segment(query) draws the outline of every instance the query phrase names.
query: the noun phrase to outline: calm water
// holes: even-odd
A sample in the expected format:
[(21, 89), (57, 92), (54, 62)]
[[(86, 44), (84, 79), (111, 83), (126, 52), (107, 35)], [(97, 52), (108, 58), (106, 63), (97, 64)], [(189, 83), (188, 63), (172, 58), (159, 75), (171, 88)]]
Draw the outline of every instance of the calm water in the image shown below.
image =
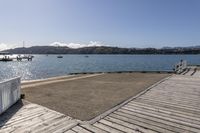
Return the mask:
[(50, 56), (42, 55), (36, 55), (32, 62), (25, 61), (19, 62), (15, 61), (11, 62), (0, 62), (0, 80), (3, 80), (17, 76), (21, 76), (23, 81), (24, 80), (38, 79), (56, 76), (64, 75), (75, 72), (95, 72), (120, 71), (143, 70), (173, 70), (173, 65), (181, 59), (188, 60), (188, 64), (200, 64), (200, 55), (91, 55), (87, 58), (83, 55), (63, 55), (63, 59), (59, 59), (54, 55), (48, 55)]

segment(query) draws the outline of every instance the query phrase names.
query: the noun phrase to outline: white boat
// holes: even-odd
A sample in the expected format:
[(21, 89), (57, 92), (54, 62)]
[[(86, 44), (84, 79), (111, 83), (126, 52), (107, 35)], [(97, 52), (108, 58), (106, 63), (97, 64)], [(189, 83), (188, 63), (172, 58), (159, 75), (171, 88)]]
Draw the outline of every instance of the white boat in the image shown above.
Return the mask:
[(0, 52), (0, 61), (12, 61), (13, 59), (11, 54), (7, 52)]
[(20, 61), (25, 60), (32, 61), (32, 58), (35, 56), (29, 55), (19, 55), (21, 54), (18, 55), (14, 54), (14, 55), (7, 52), (0, 52), (0, 61), (11, 61), (15, 60)]

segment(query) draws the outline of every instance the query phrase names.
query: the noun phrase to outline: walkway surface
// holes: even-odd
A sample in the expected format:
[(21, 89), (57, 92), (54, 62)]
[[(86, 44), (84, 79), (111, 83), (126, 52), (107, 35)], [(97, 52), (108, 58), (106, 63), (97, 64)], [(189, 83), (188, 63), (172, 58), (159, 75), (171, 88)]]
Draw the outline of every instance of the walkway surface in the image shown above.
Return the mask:
[[(105, 133), (109, 132), (118, 133), (122, 133), (126, 132), (133, 133), (141, 133), (168, 132), (166, 133), (179, 132), (181, 133), (186, 132), (193, 132), (200, 133), (200, 77), (194, 75), (174, 75), (163, 80), (147, 89), (136, 96), (113, 108), (104, 113), (90, 121), (78, 121), (51, 110), (35, 104), (27, 104), (22, 108), (10, 119), (1, 126), (0, 132), (29, 132), (58, 132), (75, 133), (79, 132), (84, 133), (92, 133), (90, 132)], [(198, 70), (196, 74), (197, 74), (200, 72)]]
[(52, 132), (59, 131), (61, 130), (70, 128), (70, 126), (77, 125), (77, 120), (75, 120), (62, 114), (44, 107), (36, 104), (31, 103), (27, 103), (25, 106), (21, 101), (9, 109), (3, 116), (0, 117), (0, 133), (10, 133), (33, 132), (43, 133), (44, 132)]
[(25, 99), (30, 102), (38, 104), (59, 112), (68, 116), (81, 120), (86, 121), (90, 120), (108, 110), (131, 97), (136, 95), (157, 82), (164, 78), (169, 76), (171, 74), (167, 74), (161, 73), (163, 74), (153, 73), (139, 73), (133, 72), (135, 73), (110, 73), (90, 74), (70, 76), (66, 78), (49, 80), (39, 82), (37, 81), (33, 83), (30, 82), (25, 84), (23, 83), (22, 87), (21, 92), (25, 94)]
[(186, 71), (182, 73), (184, 75), (196, 77), (199, 77), (200, 79), (200, 67), (194, 66), (190, 66)]
[(132, 99), (123, 105), (113, 112), (108, 113), (102, 118), (93, 121), (89, 124), (79, 124), (67, 131), (67, 133), (84, 132), (86, 133), (91, 132), (116, 132), (114, 133), (130, 132), (134, 133), (135, 132), (168, 132), (166, 133), (175, 132), (196, 132), (200, 133), (200, 78), (195, 76), (175, 75), (167, 79), (151, 88), (143, 94), (137, 97)]

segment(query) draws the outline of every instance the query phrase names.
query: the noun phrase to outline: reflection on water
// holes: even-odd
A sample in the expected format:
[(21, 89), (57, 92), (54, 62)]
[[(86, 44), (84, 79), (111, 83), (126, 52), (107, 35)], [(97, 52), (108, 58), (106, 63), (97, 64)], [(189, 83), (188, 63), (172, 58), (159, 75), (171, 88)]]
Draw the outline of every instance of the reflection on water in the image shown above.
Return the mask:
[(21, 76), (23, 81), (24, 80), (37, 79), (68, 74), (68, 73), (79, 72), (95, 72), (120, 71), (143, 70), (172, 70), (174, 64), (181, 59), (188, 60), (190, 64), (200, 64), (200, 55), (90, 55), (86, 59), (85, 55), (63, 55), (63, 59), (59, 59), (54, 55), (48, 55), (50, 56), (42, 55), (35, 55), (34, 61), (24, 61), (20, 62), (16, 61), (10, 62), (0, 62), (0, 80), (11, 78), (18, 76)]

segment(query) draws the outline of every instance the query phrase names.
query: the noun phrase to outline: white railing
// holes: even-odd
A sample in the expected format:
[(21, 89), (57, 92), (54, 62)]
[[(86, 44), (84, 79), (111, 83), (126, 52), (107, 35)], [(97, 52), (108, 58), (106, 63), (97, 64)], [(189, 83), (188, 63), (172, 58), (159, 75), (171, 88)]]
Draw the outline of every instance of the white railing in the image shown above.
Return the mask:
[(183, 61), (181, 61), (175, 65), (174, 71), (177, 73), (180, 73), (186, 70), (187, 68), (187, 61), (185, 60)]
[(11, 106), (15, 103), (20, 99), (20, 87), (21, 79), (20, 77), (16, 77), (18, 78), (14, 78), (3, 82), (0, 82), (0, 114), (1, 114), (5, 111)]

